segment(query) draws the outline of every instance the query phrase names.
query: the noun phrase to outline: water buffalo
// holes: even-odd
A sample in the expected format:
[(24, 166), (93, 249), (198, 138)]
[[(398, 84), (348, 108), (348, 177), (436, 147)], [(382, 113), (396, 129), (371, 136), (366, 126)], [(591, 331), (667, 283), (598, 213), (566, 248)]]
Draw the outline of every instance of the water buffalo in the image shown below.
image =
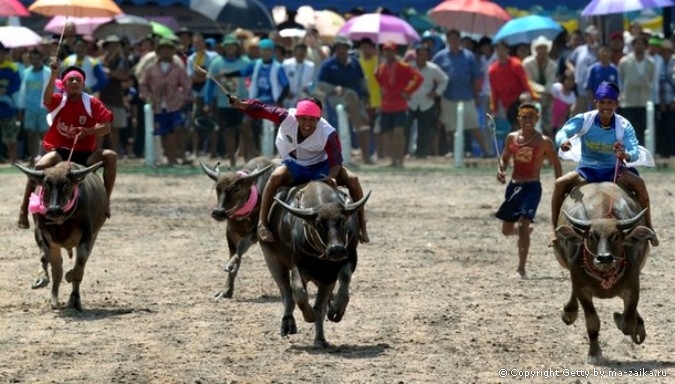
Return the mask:
[[(270, 272), (280, 290), (284, 306), (284, 312), (281, 323), (281, 335), (296, 334), (297, 328), (293, 314), (296, 303), (300, 309), (306, 322), (315, 322), (315, 334), (314, 345), (321, 347), (327, 347), (323, 328), (324, 316), (334, 322), (339, 322), (343, 318), (349, 299), (349, 285), (357, 264), (357, 246), (359, 242), (359, 225), (356, 213), (366, 202), (370, 196), (370, 192), (358, 202), (352, 202), (348, 195), (322, 181), (313, 181), (304, 186), (281, 190), (277, 195), (269, 217), (269, 227), (277, 241), (270, 243), (262, 241), (260, 245)], [(314, 307), (310, 305), (306, 286), (307, 282), (312, 282), (318, 287)], [(336, 295), (332, 298), (332, 293), (337, 281), (341, 282)]]
[(80, 296), (80, 284), (83, 278), (85, 266), (94, 246), (98, 233), (106, 220), (107, 194), (102, 179), (93, 172), (103, 165), (102, 161), (87, 168), (64, 161), (52, 167), (42, 170), (29, 169), (17, 164), (14, 165), (40, 186), (39, 192), (31, 197), (31, 212), (33, 212), (34, 230), (36, 241), (42, 253), (41, 260), (43, 271), (33, 285), (34, 289), (46, 287), (49, 283), (48, 263), (52, 272), (51, 308), (59, 309), (58, 292), (63, 276), (61, 248), (65, 248), (72, 259), (72, 248), (76, 248), (76, 258), (74, 267), (65, 274), (66, 281), (72, 283), (72, 290), (67, 307), (82, 311)]
[(577, 319), (580, 302), (585, 314), (587, 331), (590, 343), (588, 355), (588, 363), (597, 364), (603, 361), (601, 349), (598, 340), (600, 322), (593, 304), (593, 297), (604, 299), (618, 297), (623, 299), (624, 308), (623, 313), (614, 313), (614, 320), (618, 328), (626, 335), (630, 335), (634, 343), (640, 344), (645, 340), (646, 334), (643, 320), (637, 311), (640, 287), (640, 272), (646, 262), (649, 252), (648, 240), (654, 236), (654, 232), (645, 226), (643, 216), (644, 212), (633, 195), (612, 183), (593, 183), (574, 189), (566, 198), (563, 204), (558, 226), (555, 231), (558, 239), (554, 246), (556, 256), (562, 267), (570, 271), (572, 286), (571, 297), (564, 307), (562, 319), (565, 324), (570, 325)]
[(241, 262), (242, 255), (257, 241), (257, 226), (259, 215), (261, 195), (266, 183), (277, 163), (264, 157), (257, 157), (246, 163), (241, 170), (234, 172), (220, 173), (217, 166), (211, 169), (200, 162), (203, 172), (216, 182), (215, 187), (217, 194), (217, 204), (211, 214), (212, 218), (218, 221), (227, 221), (226, 236), (230, 258), (223, 268), (228, 275), (225, 289), (216, 293), (213, 298), (217, 299), (233, 297), (234, 284)]

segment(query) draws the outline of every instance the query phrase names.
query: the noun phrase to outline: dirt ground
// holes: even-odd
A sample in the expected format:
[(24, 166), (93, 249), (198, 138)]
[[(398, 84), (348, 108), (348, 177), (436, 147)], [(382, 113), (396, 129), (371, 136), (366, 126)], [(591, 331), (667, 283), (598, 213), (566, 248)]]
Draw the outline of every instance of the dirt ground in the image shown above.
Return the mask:
[[(612, 312), (623, 309), (620, 299), (595, 301), (602, 323), (600, 342), (609, 364), (595, 367), (586, 364), (587, 344), (583, 315), (573, 326), (565, 326), (559, 316), (570, 291), (569, 278), (547, 246), (550, 230), (549, 203), (553, 177), (549, 170), (544, 176), (544, 193), (533, 235), (527, 281), (516, 278), (516, 240), (500, 236), (500, 222), (493, 218), (505, 188), (496, 182), (491, 167), (454, 171), (447, 159), (432, 163), (408, 163), (406, 169), (393, 172), (384, 168), (359, 169), (363, 188), (374, 192), (366, 207), (372, 243), (359, 246), (360, 261), (353, 279), (349, 306), (342, 323), (326, 322), (326, 338), (333, 346), (325, 350), (313, 347), (314, 325), (303, 322), (298, 310), (295, 314), (300, 333), (284, 339), (278, 335), (283, 306), (257, 245), (245, 255), (232, 299), (212, 300), (212, 294), (224, 287), (225, 227), (209, 217), (213, 196), (211, 180), (195, 169), (168, 176), (127, 170), (120, 174), (113, 198), (113, 217), (103, 228), (86, 269), (81, 291), (84, 313), (49, 309), (49, 289), (29, 289), (40, 265), (32, 232), (14, 227), (25, 176), (5, 166), (1, 169), (0, 244), (0, 382), (9, 383), (464, 383), (512, 382), (534, 373), (540, 376), (526, 382), (595, 383), (675, 383), (675, 300), (671, 288), (675, 260), (671, 247), (675, 238), (674, 173), (667, 171), (645, 173), (654, 206), (654, 222), (661, 240), (643, 271), (640, 310), (646, 324), (647, 340), (637, 347), (613, 325)], [(71, 286), (63, 284), (60, 299), (66, 302)], [(73, 261), (66, 258), (65, 269), (70, 269)], [(633, 377), (637, 373), (662, 377)], [(507, 377), (500, 377), (500, 369), (507, 369)]]

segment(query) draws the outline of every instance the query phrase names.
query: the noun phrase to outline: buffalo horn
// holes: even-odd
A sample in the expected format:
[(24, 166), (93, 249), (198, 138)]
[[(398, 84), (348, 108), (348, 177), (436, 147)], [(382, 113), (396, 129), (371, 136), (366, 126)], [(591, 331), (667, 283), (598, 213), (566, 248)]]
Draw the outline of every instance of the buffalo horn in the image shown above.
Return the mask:
[(314, 209), (308, 208), (298, 208), (292, 207), (287, 204), (278, 198), (274, 197), (277, 203), (281, 205), (284, 209), (288, 211), (295, 216), (305, 220), (312, 220), (316, 218), (316, 214)]
[(44, 172), (43, 170), (39, 170), (31, 169), (24, 167), (18, 163), (14, 163), (13, 165), (19, 169), (25, 174), (30, 177), (37, 178), (35, 179), (40, 179), (44, 178)]
[(620, 220), (617, 221), (617, 228), (621, 230), (625, 230), (634, 227), (644, 214), (646, 212), (647, 208), (645, 208), (635, 216), (631, 218)]
[(266, 166), (261, 169), (257, 169), (250, 173), (250, 174), (243, 176), (242, 175), (242, 179), (254, 179), (275, 165), (276, 164), (271, 164), (267, 166)]
[(201, 167), (205, 174), (215, 181), (218, 181), (219, 172), (217, 171), (218, 167), (218, 163), (213, 169), (208, 168), (205, 164), (203, 164), (200, 160), (199, 163)]
[(581, 230), (585, 231), (589, 229), (591, 224), (590, 220), (586, 220), (578, 219), (574, 217), (564, 210), (563, 209), (563, 213), (567, 219), (572, 225), (574, 227)]
[(344, 205), (343, 207), (345, 215), (350, 215), (362, 207), (366, 203), (370, 196), (372, 192), (372, 190), (371, 190), (362, 198), (359, 201)]
[(98, 162), (88, 167), (74, 170), (70, 170), (68, 175), (71, 177), (75, 178), (82, 177), (91, 172), (95, 171), (103, 165), (103, 162)]

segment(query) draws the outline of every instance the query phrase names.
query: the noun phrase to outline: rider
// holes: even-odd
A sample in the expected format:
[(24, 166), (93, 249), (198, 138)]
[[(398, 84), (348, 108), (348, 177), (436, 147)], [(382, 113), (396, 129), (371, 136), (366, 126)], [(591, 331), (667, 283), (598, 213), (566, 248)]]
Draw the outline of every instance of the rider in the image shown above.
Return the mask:
[[(594, 95), (594, 101), (597, 109), (583, 114), (579, 114), (570, 119), (556, 135), (556, 144), (565, 153), (573, 147), (571, 140), (576, 134), (581, 146), (581, 158), (577, 168), (556, 180), (551, 202), (552, 221), (554, 232), (565, 196), (576, 186), (596, 182), (611, 182), (615, 180), (617, 184), (633, 192), (642, 208), (648, 208), (644, 215), (646, 226), (653, 230), (650, 212), (650, 200), (644, 181), (634, 167), (629, 167), (624, 163), (638, 160), (640, 151), (634, 128), (628, 120), (615, 113), (619, 98), (619, 88), (615, 83), (603, 82), (597, 88)], [(653, 247), (660, 243), (655, 235), (650, 241)], [(557, 240), (554, 234), (553, 243)]]
[[(254, 118), (262, 118), (267, 119), (279, 125), (276, 141), (276, 147), (282, 158), (282, 164), (274, 170), (263, 191), (258, 226), (258, 236), (261, 241), (274, 242), (274, 236), (269, 230), (267, 220), (274, 196), (280, 186), (298, 185), (313, 180), (327, 179), (332, 185), (341, 185), (346, 187), (355, 202), (364, 197), (358, 177), (344, 167), (339, 137), (334, 127), (322, 118), (322, 103), (314, 98), (304, 98), (298, 101), (296, 108), (288, 110), (267, 105), (257, 100), (242, 101), (233, 96), (228, 96), (233, 107)], [(364, 209), (362, 206), (357, 212), (360, 224), (360, 241), (364, 243), (369, 242), (366, 226)]]
[[(70, 159), (75, 163), (88, 166), (102, 161), (104, 170), (103, 176), (108, 202), (106, 209), (106, 216), (110, 218), (110, 199), (116, 176), (117, 153), (113, 151), (97, 149), (97, 138), (109, 134), (113, 117), (112, 112), (104, 106), (100, 100), (84, 92), (85, 73), (79, 66), (69, 66), (61, 72), (61, 80), (62, 92), (54, 92), (55, 83), (59, 74), (60, 63), (56, 58), (52, 58), (50, 65), (52, 70), (51, 75), (43, 94), (43, 104), (50, 113), (47, 118), (50, 126), (43, 139), (43, 146), (47, 152), (37, 163), (34, 169), (41, 170), (51, 167), (66, 159)], [(17, 227), (26, 229), (30, 227), (28, 219), (28, 207), (30, 196), (37, 185), (29, 179), (25, 189)]]

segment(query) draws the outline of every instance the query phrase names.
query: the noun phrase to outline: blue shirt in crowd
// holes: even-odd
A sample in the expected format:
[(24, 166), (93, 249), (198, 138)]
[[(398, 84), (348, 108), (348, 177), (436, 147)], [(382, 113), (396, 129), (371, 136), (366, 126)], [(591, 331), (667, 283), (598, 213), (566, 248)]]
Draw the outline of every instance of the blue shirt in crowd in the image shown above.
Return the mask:
[(449, 48), (445, 48), (434, 55), (432, 62), (440, 66), (444, 73), (448, 74), (449, 80), (448, 85), (443, 95), (444, 98), (453, 101), (464, 101), (474, 99), (474, 87), (477, 81), (480, 77), (480, 64), (475, 57), (473, 53), (461, 47), (460, 51), (456, 53), (451, 52)]
[(348, 60), (347, 64), (340, 63), (334, 55), (323, 62), (319, 69), (318, 82), (325, 82), (334, 86), (339, 86), (351, 89), (356, 92), (359, 97), (365, 96), (365, 91), (363, 88), (363, 81), (365, 77), (359, 62), (354, 57), (350, 56)]

